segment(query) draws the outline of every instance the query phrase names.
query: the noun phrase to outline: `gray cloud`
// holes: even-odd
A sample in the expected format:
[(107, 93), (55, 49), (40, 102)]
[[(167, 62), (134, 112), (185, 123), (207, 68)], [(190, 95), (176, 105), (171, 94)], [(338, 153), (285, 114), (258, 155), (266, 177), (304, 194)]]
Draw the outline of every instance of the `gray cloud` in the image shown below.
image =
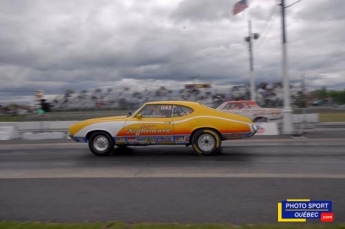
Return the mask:
[(187, 20), (198, 23), (201, 22), (208, 22), (217, 21), (223, 19), (229, 20), (231, 17), (231, 12), (232, 1), (228, 0), (184, 0), (180, 2), (180, 3), (175, 11), (171, 14), (172, 18), (178, 21), (182, 21)]
[(310, 21), (312, 23), (316, 23), (320, 21), (328, 21), (330, 20), (335, 21), (339, 20), (343, 22), (344, 18), (343, 10), (345, 6), (345, 2), (341, 0), (325, 1), (321, 0), (318, 0), (314, 1), (305, 1), (298, 6), (296, 3), (296, 5), (299, 9), (293, 12), (293, 17), (297, 17), (297, 19)]
[[(191, 81), (193, 76), (198, 76), (200, 81), (219, 85), (249, 83), (248, 47), (243, 38), (248, 35), (247, 19), (251, 19), (253, 31), (261, 34), (254, 46), (255, 81), (281, 81), (281, 17), (276, 1), (251, 0), (249, 8), (239, 15), (232, 15), (232, 8), (237, 0), (211, 0), (137, 1), (129, 0), (123, 1), (103, 0), (99, 1), (87, 0), (56, 1), (40, 0), (0, 0), (0, 25), (2, 29), (0, 36), (0, 96), (31, 95), (34, 90), (42, 89), (49, 93), (59, 93), (64, 89), (71, 88), (77, 91), (85, 89), (106, 86), (150, 87), (152, 85), (165, 84), (168, 79), (171, 87)], [(326, 84), (337, 89), (343, 84), (345, 48), (343, 46), (345, 39), (343, 28), (345, 17), (341, 11), (345, 3), (341, 0), (322, 0), (308, 1), (304, 0), (287, 9), (287, 31), (290, 79), (296, 81), (303, 73), (314, 88)]]

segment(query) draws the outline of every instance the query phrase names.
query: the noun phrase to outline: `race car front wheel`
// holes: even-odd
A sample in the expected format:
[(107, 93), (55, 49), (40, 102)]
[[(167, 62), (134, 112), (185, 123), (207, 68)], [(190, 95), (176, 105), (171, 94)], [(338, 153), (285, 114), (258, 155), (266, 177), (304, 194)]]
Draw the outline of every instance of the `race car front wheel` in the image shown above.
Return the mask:
[(110, 154), (114, 149), (114, 141), (112, 137), (107, 133), (103, 132), (94, 132), (96, 133), (92, 134), (89, 140), (89, 148), (92, 152), (93, 153), (98, 156), (104, 156)]
[(219, 151), (221, 147), (221, 140), (219, 135), (216, 131), (208, 129), (202, 129), (195, 132), (195, 133), (192, 138), (192, 145), (194, 152), (195, 152), (200, 155), (213, 155), (219, 152)]

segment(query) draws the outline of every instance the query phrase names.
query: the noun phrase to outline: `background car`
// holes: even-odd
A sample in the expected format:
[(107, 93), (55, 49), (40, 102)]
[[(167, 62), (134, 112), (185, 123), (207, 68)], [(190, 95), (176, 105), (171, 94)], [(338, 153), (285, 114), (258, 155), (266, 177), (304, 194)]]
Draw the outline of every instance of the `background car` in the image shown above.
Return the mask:
[(112, 152), (115, 145), (119, 147), (133, 146), (160, 145), (168, 144), (173, 145), (192, 145), (194, 152), (203, 155), (211, 155), (217, 153), (221, 146), (221, 142), (225, 140), (247, 138), (251, 137), (256, 133), (257, 129), (250, 119), (239, 115), (222, 112), (204, 105), (196, 102), (178, 101), (160, 101), (158, 102), (149, 102), (145, 104), (132, 114), (128, 116), (98, 118), (86, 120), (72, 125), (69, 129), (69, 135), (74, 141), (81, 142), (88, 142), (89, 148), (95, 155), (106, 155)]
[(243, 100), (239, 101), (228, 101), (223, 103), (216, 108), (217, 110), (224, 111), (230, 113), (237, 114), (245, 116), (249, 118), (254, 122), (267, 122), (270, 120), (279, 120), (283, 118), (283, 116), (282, 109), (274, 108), (263, 108), (258, 105), (255, 101), (247, 100)]

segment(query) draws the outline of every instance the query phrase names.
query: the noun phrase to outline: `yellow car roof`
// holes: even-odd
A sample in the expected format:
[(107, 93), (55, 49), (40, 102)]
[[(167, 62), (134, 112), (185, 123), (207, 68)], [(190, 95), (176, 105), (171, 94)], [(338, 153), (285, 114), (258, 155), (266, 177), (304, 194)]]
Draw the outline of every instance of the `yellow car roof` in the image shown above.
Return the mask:
[(187, 101), (172, 101), (168, 100), (170, 101), (153, 101), (145, 103), (146, 104), (171, 104), (171, 105), (175, 104), (182, 105), (188, 105), (192, 106), (195, 105), (199, 105), (201, 104), (197, 102)]

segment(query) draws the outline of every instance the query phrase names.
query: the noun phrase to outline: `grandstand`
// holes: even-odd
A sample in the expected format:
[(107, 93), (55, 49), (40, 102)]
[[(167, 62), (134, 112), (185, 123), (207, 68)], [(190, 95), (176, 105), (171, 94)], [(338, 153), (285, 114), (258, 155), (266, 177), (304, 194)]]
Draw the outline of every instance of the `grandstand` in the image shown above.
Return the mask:
[[(61, 94), (47, 101), (52, 105), (53, 110), (67, 110), (90, 109), (134, 109), (148, 101), (178, 100), (197, 101), (205, 104), (211, 107), (216, 107), (224, 101), (231, 100), (248, 100), (250, 97), (250, 90), (248, 85), (241, 85), (216, 87), (209, 84), (185, 84), (184, 88), (176, 89), (168, 89), (164, 86), (154, 89), (146, 89), (140, 90), (127, 87), (120, 89), (116, 89), (112, 87), (83, 90), (77, 93), (70, 89)], [(256, 100), (261, 106), (268, 107), (281, 107), (283, 104), (283, 88), (281, 83), (274, 83), (270, 84), (262, 82), (256, 86)], [(298, 86), (291, 86), (291, 101), (293, 104), (302, 87)]]

